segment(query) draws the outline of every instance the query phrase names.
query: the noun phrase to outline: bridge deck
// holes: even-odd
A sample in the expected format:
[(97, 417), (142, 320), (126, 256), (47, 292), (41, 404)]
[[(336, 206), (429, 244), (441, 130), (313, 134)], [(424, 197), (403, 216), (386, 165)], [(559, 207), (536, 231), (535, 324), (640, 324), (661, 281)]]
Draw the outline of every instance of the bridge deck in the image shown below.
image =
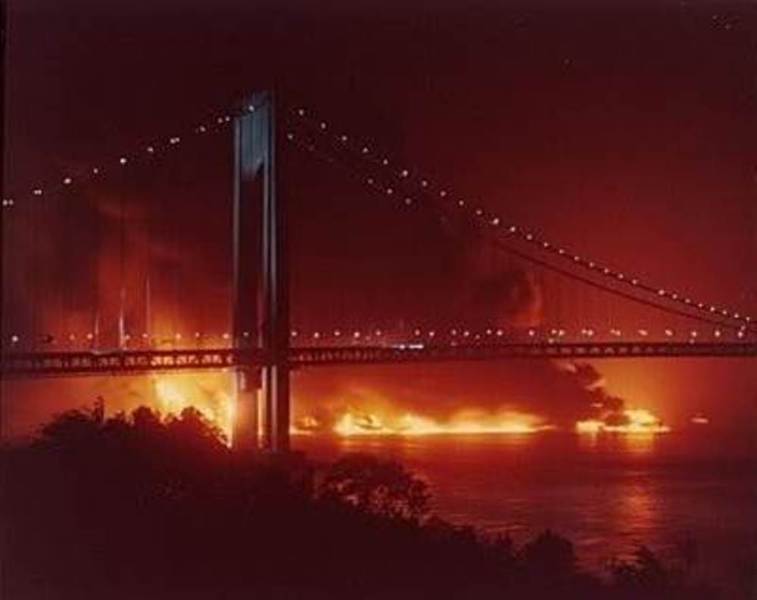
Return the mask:
[[(376, 346), (298, 347), (290, 349), (289, 361), (292, 368), (337, 365), (485, 360), (524, 358), (541, 359), (588, 359), (678, 357), (757, 357), (757, 342), (733, 343), (610, 342), (606, 343), (569, 343), (559, 344), (537, 343), (485, 344), (446, 346)], [(174, 372), (205, 370), (220, 370), (243, 366), (263, 366), (265, 357), (258, 349), (241, 350), (230, 348), (205, 349), (54, 352), (36, 353), (9, 353), (2, 356), (1, 371), (6, 378), (100, 374), (132, 374), (148, 372)]]

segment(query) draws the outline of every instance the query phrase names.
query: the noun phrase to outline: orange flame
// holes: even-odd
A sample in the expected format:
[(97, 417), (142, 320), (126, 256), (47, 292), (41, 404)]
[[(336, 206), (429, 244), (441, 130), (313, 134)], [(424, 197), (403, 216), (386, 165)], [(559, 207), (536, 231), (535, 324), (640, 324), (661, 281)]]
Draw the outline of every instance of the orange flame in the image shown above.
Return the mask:
[(190, 375), (153, 375), (151, 379), (158, 410), (164, 415), (178, 416), (185, 408), (191, 407), (195, 408), (209, 421), (221, 430), (228, 444), (231, 446), (234, 423), (234, 403), (231, 397), (211, 375), (207, 376), (194, 374)]
[(625, 409), (622, 414), (625, 418), (625, 422), (621, 424), (613, 424), (601, 419), (590, 419), (577, 422), (575, 428), (578, 433), (589, 434), (611, 433), (632, 434), (656, 434), (669, 432), (670, 428), (648, 410), (644, 409)]
[(495, 416), (479, 415), (472, 413), (461, 413), (444, 422), (412, 413), (405, 413), (397, 417), (385, 416), (374, 413), (364, 413), (346, 412), (337, 421), (333, 427), (333, 432), (343, 437), (364, 436), (409, 436), (454, 435), (507, 434), (529, 434), (553, 428), (543, 423), (534, 416), (520, 413), (503, 413)]
[[(493, 414), (480, 411), (461, 411), (445, 421), (409, 412), (395, 413), (385, 406), (371, 411), (347, 410), (338, 417), (331, 428), (331, 432), (343, 437), (368, 436), (411, 436), (507, 434), (522, 435), (554, 430), (554, 426), (532, 414), (510, 411)], [(215, 375), (187, 374), (183, 375), (152, 375), (151, 381), (158, 410), (165, 415), (179, 415), (186, 407), (194, 407), (207, 419), (221, 430), (230, 446), (234, 427), (234, 402), (224, 383)], [(657, 434), (670, 432), (670, 428), (647, 409), (635, 408), (622, 411), (622, 422), (616, 423), (606, 417), (577, 421), (574, 430), (581, 434), (617, 433), (622, 434)], [(314, 416), (304, 415), (296, 419), (291, 428), (293, 434), (324, 432), (328, 427)]]

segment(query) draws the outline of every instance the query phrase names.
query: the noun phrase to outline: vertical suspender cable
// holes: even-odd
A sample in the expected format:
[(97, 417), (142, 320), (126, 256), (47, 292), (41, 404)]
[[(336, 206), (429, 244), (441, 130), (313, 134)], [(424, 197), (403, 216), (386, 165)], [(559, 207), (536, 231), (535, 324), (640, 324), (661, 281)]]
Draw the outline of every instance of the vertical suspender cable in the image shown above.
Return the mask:
[(39, 204), (40, 200), (33, 198), (30, 204), (28, 227), (30, 235), (26, 238), (29, 245), (28, 254), (29, 258), (28, 273), (28, 288), (31, 299), (30, 306), (30, 347), (31, 351), (36, 351), (37, 347), (38, 327), (38, 292), (37, 287), (39, 283), (38, 275), (40, 271), (40, 265), (37, 254), (39, 234), (36, 227), (37, 222), (39, 218)]
[(123, 351), (125, 342), (125, 317), (126, 299), (125, 276), (125, 230), (124, 199), (122, 193), (119, 196), (119, 250), (120, 290), (119, 305), (118, 328), (118, 348)]
[(151, 294), (151, 280), (152, 246), (152, 218), (151, 203), (148, 202), (145, 212), (146, 258), (144, 288), (144, 297), (145, 307), (143, 337), (143, 345), (150, 347), (152, 344), (152, 317)]
[(171, 344), (176, 348), (177, 336), (179, 321), (178, 317), (179, 305), (179, 248), (178, 221), (170, 205), (168, 211), (169, 219), (168, 223), (169, 243), (172, 249), (172, 268), (170, 272), (170, 329), (169, 336), (171, 340)]
[(100, 297), (100, 276), (101, 272), (100, 261), (100, 257), (102, 254), (102, 231), (101, 222), (102, 216), (95, 206), (93, 223), (96, 251), (93, 262), (93, 297), (91, 331), (91, 349), (96, 350), (99, 346)]
[[(59, 314), (53, 319), (54, 329), (51, 333), (55, 342), (59, 346), (66, 343), (68, 339), (67, 333), (70, 301), (72, 285), (65, 285), (61, 282), (58, 274), (62, 271), (64, 264), (70, 260), (69, 256), (70, 248), (66, 247), (60, 251), (51, 252), (51, 267), (56, 270), (51, 278), (55, 283), (58, 300), (58, 306)], [(56, 196), (51, 207), (51, 219), (55, 220), (57, 226), (52, 248), (55, 248), (61, 238), (59, 226), (65, 227), (68, 223), (63, 210), (65, 194), (61, 193)]]

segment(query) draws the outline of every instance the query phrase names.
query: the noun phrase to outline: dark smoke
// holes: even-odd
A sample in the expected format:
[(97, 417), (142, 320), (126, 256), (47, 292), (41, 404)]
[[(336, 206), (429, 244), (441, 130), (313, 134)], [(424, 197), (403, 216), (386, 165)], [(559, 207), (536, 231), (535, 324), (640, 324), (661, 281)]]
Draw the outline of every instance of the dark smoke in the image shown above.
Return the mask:
[(447, 236), (447, 243), (456, 250), (461, 259), (458, 264), (460, 284), (464, 291), (461, 309), (474, 315), (477, 322), (486, 326), (532, 327), (541, 324), (543, 313), (543, 293), (536, 276), (521, 263), (509, 259), (489, 241), (479, 227), (467, 221), (443, 220), (443, 228)]
[(527, 271), (513, 268), (499, 273), (478, 279), (474, 279), (471, 283), (471, 310), (489, 323), (495, 325), (507, 325), (519, 327), (537, 326), (541, 322), (542, 302), (542, 294), (533, 275)]

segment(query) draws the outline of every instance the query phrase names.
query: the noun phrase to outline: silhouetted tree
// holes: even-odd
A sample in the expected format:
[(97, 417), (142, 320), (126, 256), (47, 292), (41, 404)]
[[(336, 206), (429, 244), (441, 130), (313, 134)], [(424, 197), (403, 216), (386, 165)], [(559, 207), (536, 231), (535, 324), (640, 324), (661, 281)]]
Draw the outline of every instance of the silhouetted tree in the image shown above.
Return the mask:
[(673, 586), (675, 574), (666, 568), (650, 549), (645, 546), (640, 546), (634, 553), (632, 559), (627, 561), (617, 561), (611, 567), (614, 582), (622, 589), (629, 590), (640, 594), (665, 592)]
[(374, 456), (365, 454), (352, 454), (341, 458), (328, 469), (319, 488), (320, 497), (327, 500), (336, 500), (352, 504), (361, 511), (387, 517), (414, 520), (416, 521), (428, 515), (430, 497), (427, 486), (424, 482), (409, 472), (400, 464), (394, 461), (381, 460)]
[(563, 578), (571, 576), (576, 572), (576, 558), (572, 543), (568, 540), (548, 530), (539, 535), (536, 539), (524, 545), (520, 553), (520, 558), (527, 571), (541, 577), (548, 573), (552, 576)]
[(90, 443), (99, 435), (101, 423), (97, 420), (95, 411), (72, 410), (63, 413), (49, 423), (42, 427), (38, 443), (44, 445), (51, 445), (69, 449)]

